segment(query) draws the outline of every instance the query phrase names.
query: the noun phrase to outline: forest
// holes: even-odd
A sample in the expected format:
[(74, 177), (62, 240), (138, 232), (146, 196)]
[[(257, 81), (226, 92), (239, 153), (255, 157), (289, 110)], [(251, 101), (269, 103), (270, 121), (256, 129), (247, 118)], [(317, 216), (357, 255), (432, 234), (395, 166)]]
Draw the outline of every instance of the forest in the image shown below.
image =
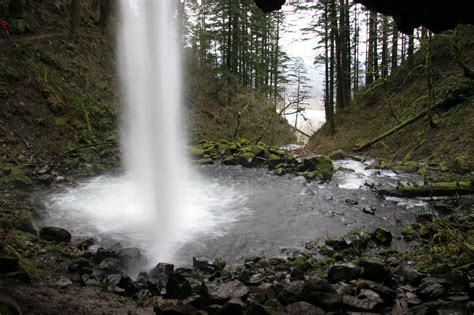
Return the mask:
[(383, 3), (371, 0), (0, 0), (0, 314), (473, 314), (474, 308), (474, 23), (471, 4), (453, 0), (453, 4), (393, 2)]

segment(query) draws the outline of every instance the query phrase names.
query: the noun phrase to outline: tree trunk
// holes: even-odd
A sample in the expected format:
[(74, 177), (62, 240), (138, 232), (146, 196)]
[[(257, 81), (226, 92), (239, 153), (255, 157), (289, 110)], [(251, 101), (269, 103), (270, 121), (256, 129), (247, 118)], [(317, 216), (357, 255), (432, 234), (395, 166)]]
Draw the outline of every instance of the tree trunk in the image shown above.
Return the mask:
[(80, 10), (80, 0), (71, 0), (70, 5), (70, 34), (71, 36), (75, 35), (80, 24), (80, 17), (81, 13)]
[(396, 26), (396, 24), (393, 20), (392, 25), (392, 32), (393, 30), (392, 39), (392, 46), (391, 65), (391, 74), (398, 66), (398, 37), (399, 35), (398, 30)]
[(108, 26), (111, 12), (111, 0), (100, 0), (100, 10), (99, 25), (103, 26), (101, 27), (106, 27)]

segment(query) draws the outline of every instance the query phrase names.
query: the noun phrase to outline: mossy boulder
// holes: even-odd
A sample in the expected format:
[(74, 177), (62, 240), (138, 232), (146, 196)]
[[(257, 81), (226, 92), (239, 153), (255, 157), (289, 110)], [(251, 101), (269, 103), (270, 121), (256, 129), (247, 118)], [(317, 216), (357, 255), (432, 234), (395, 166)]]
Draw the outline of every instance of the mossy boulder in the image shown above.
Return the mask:
[(373, 234), (372, 237), (375, 242), (382, 245), (390, 245), (392, 241), (393, 237), (391, 232), (383, 228), (379, 227), (378, 227)]
[(71, 233), (66, 230), (62, 228), (56, 227), (44, 226), (46, 227), (41, 228), (39, 234), (42, 240), (43, 239), (49, 241), (61, 243), (61, 242), (65, 243), (69, 243), (71, 241), (72, 237)]
[(334, 173), (334, 167), (331, 159), (325, 156), (315, 156), (313, 157), (304, 159), (299, 167), (299, 171), (306, 172), (317, 172), (321, 175), (323, 180), (330, 180)]
[(38, 232), (33, 222), (33, 220), (30, 213), (28, 212), (22, 211), (19, 215), (17, 219), (16, 226), (17, 229), (31, 234), (37, 235), (39, 233)]
[(454, 171), (460, 174), (468, 174), (470, 171), (468, 160), (465, 156), (459, 156), (455, 158), (453, 168), (454, 166)]
[(413, 241), (417, 236), (417, 232), (413, 225), (408, 225), (404, 226), (401, 232), (402, 235), (404, 239), (408, 242)]

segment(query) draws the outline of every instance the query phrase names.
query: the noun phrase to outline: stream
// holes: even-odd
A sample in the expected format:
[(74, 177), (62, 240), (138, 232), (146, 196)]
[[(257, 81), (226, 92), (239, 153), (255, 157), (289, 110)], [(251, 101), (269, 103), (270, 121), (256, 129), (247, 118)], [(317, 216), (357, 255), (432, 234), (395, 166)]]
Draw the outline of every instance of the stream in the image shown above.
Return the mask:
[[(422, 183), (422, 177), (415, 174), (397, 174), (389, 170), (368, 169), (371, 163), (352, 160), (335, 161), (335, 168), (341, 168), (329, 183), (307, 182), (303, 177), (287, 176), (278, 177), (265, 169), (218, 165), (197, 166), (195, 170), (198, 174), (182, 188), (182, 196), (187, 208), (186, 214), (178, 218), (172, 232), (175, 236), (169, 255), (157, 257), (151, 249), (153, 241), (153, 226), (147, 217), (140, 216), (136, 209), (132, 186), (125, 175), (117, 174), (102, 176), (80, 182), (74, 187), (57, 186), (53, 190), (40, 194), (47, 213), (43, 224), (63, 227), (72, 232), (76, 239), (94, 238), (97, 245), (126, 247), (131, 246), (141, 248), (148, 255), (151, 266), (155, 264), (157, 259), (185, 266), (190, 265), (192, 256), (221, 257), (231, 263), (237, 263), (242, 257), (255, 255), (269, 257), (284, 256), (293, 250), (304, 248), (306, 242), (311, 241), (322, 243), (328, 237), (339, 237), (356, 228), (372, 231), (377, 227), (382, 226), (398, 234), (404, 224), (414, 222), (416, 213), (428, 205), (417, 199), (384, 198), (377, 195), (369, 186), (392, 188), (399, 182), (412, 182)], [(372, 208), (376, 214), (365, 213), (362, 208)]]

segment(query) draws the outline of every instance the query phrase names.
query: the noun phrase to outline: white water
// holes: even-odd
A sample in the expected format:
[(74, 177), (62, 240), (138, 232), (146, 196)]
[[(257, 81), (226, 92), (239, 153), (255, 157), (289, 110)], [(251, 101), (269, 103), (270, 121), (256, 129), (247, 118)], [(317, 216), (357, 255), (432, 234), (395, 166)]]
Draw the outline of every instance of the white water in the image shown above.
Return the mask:
[(120, 0), (119, 48), (119, 67), (125, 99), (124, 120), (123, 152), (126, 172), (121, 176), (104, 176), (80, 183), (78, 187), (63, 189), (49, 196), (45, 203), (50, 215), (45, 224), (58, 225), (68, 229), (77, 237), (92, 237), (104, 243), (118, 241), (123, 246), (141, 247), (147, 254), (151, 265), (161, 261), (173, 262), (175, 252), (183, 243), (197, 238), (204, 232), (208, 237), (221, 236), (225, 231), (226, 225), (235, 221), (248, 211), (243, 204), (246, 197), (232, 187), (222, 187), (193, 173), (185, 155), (185, 144), (180, 110), (182, 89), (180, 35), (175, 16), (175, 0)]
[(181, 191), (187, 179), (189, 167), (185, 158), (183, 137), (181, 133), (180, 108), (182, 88), (181, 67), (178, 24), (175, 18), (174, 3), (177, 1), (169, 0), (150, 1), (144, 0), (121, 0), (121, 17), (119, 35), (119, 52), (120, 72), (126, 99), (125, 121), (126, 135), (123, 145), (126, 165), (132, 184), (130, 188), (135, 198), (134, 202), (136, 215), (147, 219), (143, 227), (147, 234), (154, 235), (156, 242), (152, 251), (157, 254), (157, 258), (167, 258), (171, 246), (177, 239), (173, 231), (179, 223), (178, 218), (183, 216), (185, 210)]

